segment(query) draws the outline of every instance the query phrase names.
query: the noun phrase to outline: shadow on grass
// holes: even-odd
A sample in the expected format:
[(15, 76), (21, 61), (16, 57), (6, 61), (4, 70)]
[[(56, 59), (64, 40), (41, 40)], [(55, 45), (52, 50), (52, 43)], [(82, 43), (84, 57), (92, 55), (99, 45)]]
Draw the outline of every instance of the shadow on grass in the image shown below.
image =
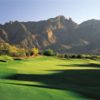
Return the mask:
[[(76, 92), (86, 97), (90, 98), (94, 98), (95, 100), (99, 100), (100, 96), (99, 94), (100, 92), (100, 70), (62, 70), (61, 71), (57, 71), (57, 73), (52, 74), (50, 74), (46, 75), (48, 74), (43, 75), (39, 74), (38, 75), (30, 74), (17, 74), (7, 77), (6, 78), (6, 79), (24, 81), (39, 82), (45, 84), (40, 86), (36, 85), (31, 85), (27, 84), (26, 86), (34, 86), (48, 88), (59, 89), (64, 90), (68, 90)], [(19, 85), (21, 84), (16, 84)], [(25, 85), (24, 83), (23, 85)]]
[(77, 67), (75, 66), (80, 67), (95, 67), (100, 68), (100, 64), (88, 63), (90, 64), (78, 64), (66, 65), (56, 65), (58, 66), (62, 66), (67, 67), (68, 66)]

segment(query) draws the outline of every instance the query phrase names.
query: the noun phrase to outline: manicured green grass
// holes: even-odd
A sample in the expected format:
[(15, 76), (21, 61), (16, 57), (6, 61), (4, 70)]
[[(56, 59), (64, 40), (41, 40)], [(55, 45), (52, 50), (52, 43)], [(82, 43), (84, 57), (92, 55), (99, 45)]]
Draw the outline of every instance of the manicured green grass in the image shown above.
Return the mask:
[(43, 56), (39, 57), (22, 60), (9, 60), (6, 62), (0, 62), (0, 100), (93, 100), (91, 99), (95, 100), (100, 98), (99, 94), (100, 92), (100, 60), (80, 59), (59, 59), (55, 57), (41, 57)]

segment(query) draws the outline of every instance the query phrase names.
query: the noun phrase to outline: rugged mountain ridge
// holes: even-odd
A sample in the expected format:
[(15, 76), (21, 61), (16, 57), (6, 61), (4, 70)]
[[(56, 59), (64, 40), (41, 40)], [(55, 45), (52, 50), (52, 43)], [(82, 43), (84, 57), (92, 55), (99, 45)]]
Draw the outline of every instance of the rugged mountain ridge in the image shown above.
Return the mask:
[(45, 49), (50, 48), (62, 53), (64, 52), (73, 53), (89, 53), (100, 54), (100, 45), (99, 47), (100, 39), (100, 21), (94, 19), (86, 21), (80, 24), (78, 24), (75, 22), (70, 18), (68, 19), (63, 16), (56, 16), (58, 17), (47, 19), (49, 20), (45, 20), (37, 22), (20, 22), (16, 21), (12, 22), (11, 20), (10, 22), (3, 24), (5, 25), (0, 25), (0, 41), (2, 42), (6, 42), (10, 44), (14, 44), (14, 45), (23, 47), (28, 48), (37, 47), (42, 50)]

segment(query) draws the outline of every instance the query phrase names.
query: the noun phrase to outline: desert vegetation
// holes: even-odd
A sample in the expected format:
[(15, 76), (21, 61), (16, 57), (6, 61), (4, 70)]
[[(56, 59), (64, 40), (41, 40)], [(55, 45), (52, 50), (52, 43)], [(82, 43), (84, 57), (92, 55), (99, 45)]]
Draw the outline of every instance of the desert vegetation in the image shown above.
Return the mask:
[(15, 46), (16, 45), (11, 45), (7, 43), (2, 43), (4, 42), (0, 43), (0, 55), (6, 55), (14, 57), (20, 57), (31, 56), (35, 55), (33, 56), (37, 56), (39, 52), (39, 49), (35, 47), (29, 49)]

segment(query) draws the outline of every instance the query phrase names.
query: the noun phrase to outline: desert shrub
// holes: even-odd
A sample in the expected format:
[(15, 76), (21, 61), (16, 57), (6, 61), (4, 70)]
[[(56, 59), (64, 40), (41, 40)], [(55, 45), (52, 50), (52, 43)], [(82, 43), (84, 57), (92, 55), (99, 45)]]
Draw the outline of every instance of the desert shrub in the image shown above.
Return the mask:
[(23, 48), (18, 48), (17, 52), (18, 56), (26, 56), (26, 50)]
[(26, 56), (30, 56), (30, 52), (26, 52)]
[(35, 56), (39, 54), (39, 49), (34, 47), (35, 48), (32, 48), (33, 55), (35, 55)]

